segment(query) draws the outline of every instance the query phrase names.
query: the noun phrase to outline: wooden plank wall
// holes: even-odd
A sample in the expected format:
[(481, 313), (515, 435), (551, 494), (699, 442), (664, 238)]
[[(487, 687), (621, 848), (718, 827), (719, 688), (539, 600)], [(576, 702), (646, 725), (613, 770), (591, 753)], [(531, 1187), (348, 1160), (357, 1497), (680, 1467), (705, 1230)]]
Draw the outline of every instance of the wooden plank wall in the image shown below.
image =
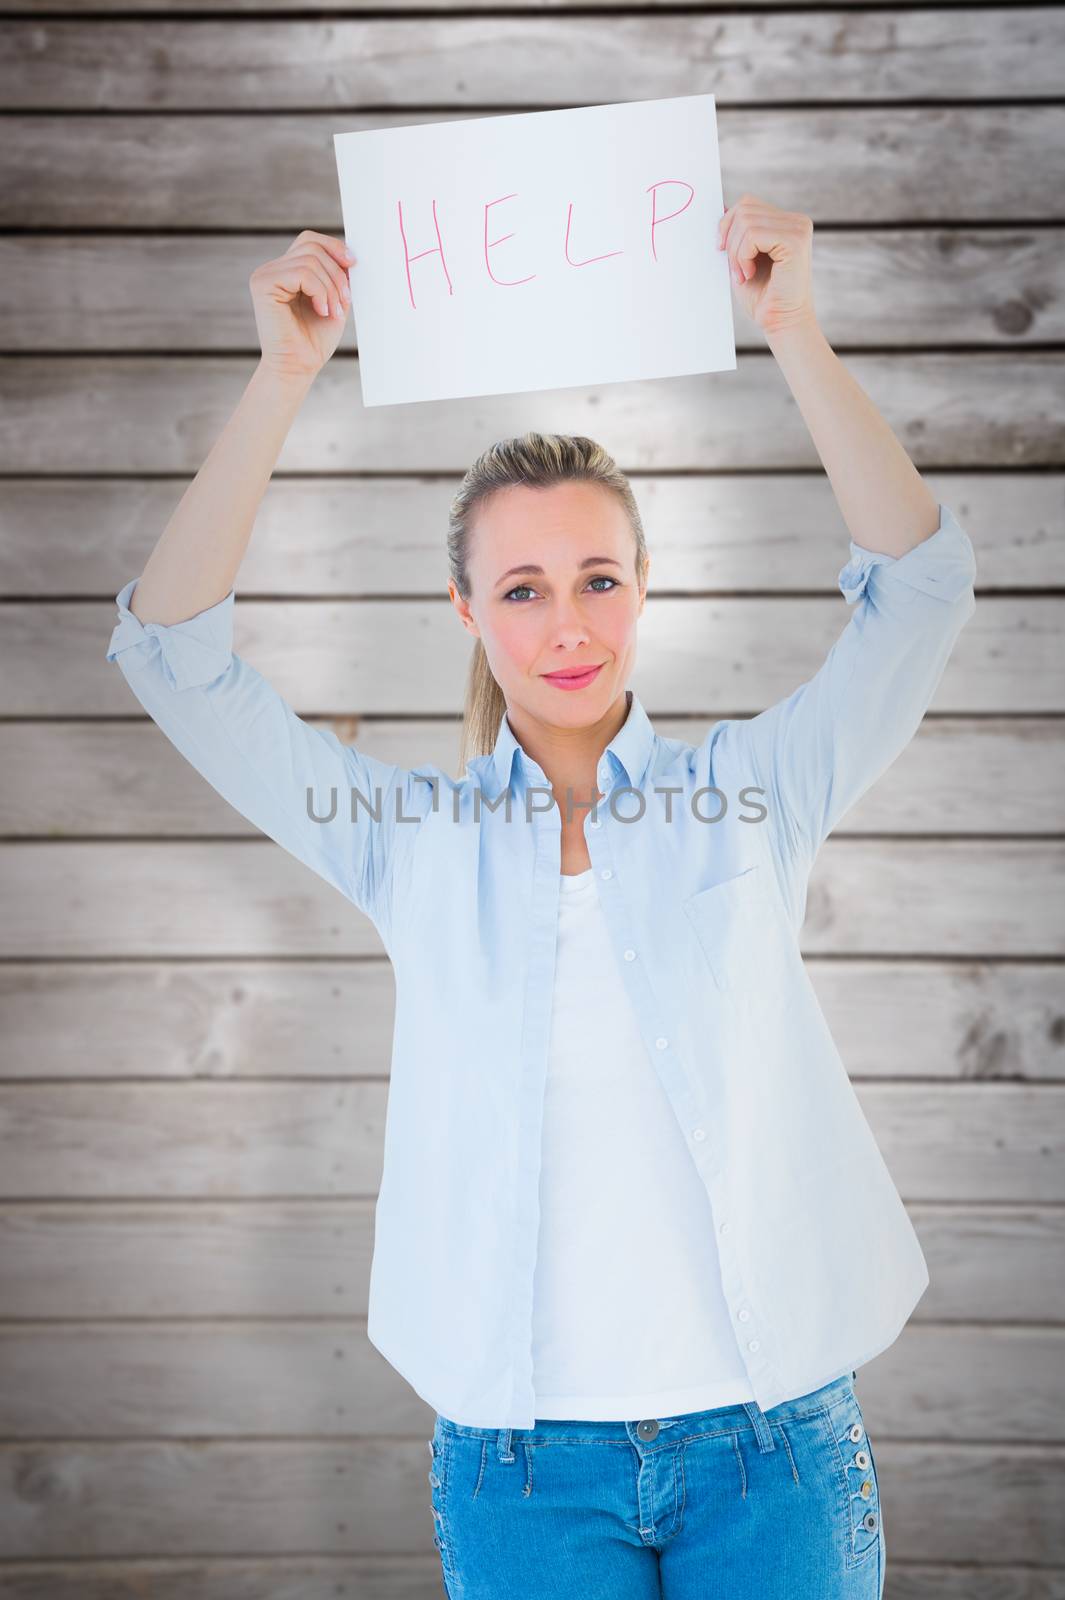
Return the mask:
[[(813, 979), (928, 1256), (933, 1282), (903, 1336), (858, 1377), (882, 1477), (891, 1600), (1051, 1600), (1065, 1596), (1065, 1273), (1062, 747), (1065, 550), (1065, 126), (1062, 7), (725, 5), (434, 3), (252, 0), (31, 0), (3, 20), (0, 216), (3, 539), (0, 543), (2, 856), (0, 1159), (0, 1591), (11, 1599), (426, 1599), (441, 1593), (426, 1480), (431, 1413), (365, 1340), (366, 1295), (393, 1017), (391, 973), (371, 923), (225, 807), (144, 718), (106, 652), (118, 586), (135, 574), (241, 393), (258, 353), (246, 279), (304, 227), (342, 233), (331, 135), (349, 129), (714, 91), (727, 202), (748, 190), (815, 219), (815, 300), (826, 332), (975, 541), (979, 602), (913, 745), (827, 842), (814, 872), (804, 942)], [(593, 433), (632, 476), (655, 560), (635, 684), (663, 732), (698, 739), (714, 717), (755, 712), (810, 674), (847, 618), (836, 584), (846, 533), (797, 411), (758, 331), (737, 310), (738, 372), (672, 381), (361, 411), (353, 330), (315, 387), (287, 442), (238, 585), (237, 645), (301, 710), (389, 760), (435, 759), (455, 770), (467, 641), (446, 601), (446, 504), (468, 462), (492, 439), (530, 427)]]

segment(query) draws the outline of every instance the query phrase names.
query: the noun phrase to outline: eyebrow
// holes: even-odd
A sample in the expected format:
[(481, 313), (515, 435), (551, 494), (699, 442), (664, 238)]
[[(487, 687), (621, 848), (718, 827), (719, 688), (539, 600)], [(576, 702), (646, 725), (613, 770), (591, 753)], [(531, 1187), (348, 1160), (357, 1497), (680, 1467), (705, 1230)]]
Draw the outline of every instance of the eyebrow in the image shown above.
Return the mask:
[[(530, 574), (540, 576), (545, 574), (542, 566), (531, 564), (525, 564), (506, 570), (497, 581), (497, 585), (509, 577), (515, 575)], [(579, 571), (592, 566), (610, 564), (621, 567), (621, 563), (615, 559), (605, 556), (591, 556), (586, 558), (579, 563)]]

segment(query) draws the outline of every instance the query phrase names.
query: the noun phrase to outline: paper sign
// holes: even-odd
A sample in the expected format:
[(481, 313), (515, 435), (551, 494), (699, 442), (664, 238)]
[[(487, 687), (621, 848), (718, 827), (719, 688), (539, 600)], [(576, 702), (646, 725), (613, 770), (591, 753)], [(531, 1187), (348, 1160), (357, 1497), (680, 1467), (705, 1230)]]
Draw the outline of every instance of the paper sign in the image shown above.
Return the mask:
[(350, 275), (364, 406), (372, 406), (686, 375), (736, 367), (728, 259), (716, 246), (716, 227), (724, 211), (714, 95), (708, 94), (334, 134), (345, 240), (358, 259)]

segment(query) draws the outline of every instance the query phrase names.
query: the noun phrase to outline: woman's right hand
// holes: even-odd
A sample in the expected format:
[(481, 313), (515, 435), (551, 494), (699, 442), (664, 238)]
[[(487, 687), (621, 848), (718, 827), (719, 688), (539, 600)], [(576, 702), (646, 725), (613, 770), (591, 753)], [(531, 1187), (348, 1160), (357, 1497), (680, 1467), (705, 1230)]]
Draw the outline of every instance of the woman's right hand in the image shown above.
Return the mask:
[(343, 240), (305, 229), (282, 256), (262, 264), (252, 273), (249, 282), (262, 353), (261, 364), (285, 380), (311, 381), (335, 351), (345, 327), (350, 300), (347, 270), (356, 261)]

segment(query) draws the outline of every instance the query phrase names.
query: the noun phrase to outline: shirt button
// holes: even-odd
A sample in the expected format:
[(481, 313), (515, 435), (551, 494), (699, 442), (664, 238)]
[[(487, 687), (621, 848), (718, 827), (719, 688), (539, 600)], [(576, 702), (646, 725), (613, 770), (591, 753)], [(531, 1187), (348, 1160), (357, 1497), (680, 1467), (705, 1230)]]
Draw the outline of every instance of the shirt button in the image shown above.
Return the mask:
[(601, 878), (605, 879), (609, 879), (613, 876), (612, 869), (606, 868), (601, 870)]
[(660, 1037), (655, 1040), (656, 1049), (663, 1050), (668, 1047), (668, 1039), (664, 1037)]
[(760, 1343), (757, 1339), (749, 1341), (748, 1345), (748, 1349), (752, 1351), (757, 1351), (760, 1347)]
[(739, 1320), (746, 1322), (750, 1317), (750, 1311), (746, 1308), (742, 1308), (738, 1313)]
[(704, 1128), (698, 1127), (691, 1132), (694, 1140), (701, 1141), (706, 1137)]
[(636, 954), (635, 950), (630, 948), (623, 952), (625, 960), (630, 961), (636, 959)]
[(731, 1225), (727, 1220), (721, 1223), (719, 1231), (722, 1234), (726, 1234), (730, 1231)]

